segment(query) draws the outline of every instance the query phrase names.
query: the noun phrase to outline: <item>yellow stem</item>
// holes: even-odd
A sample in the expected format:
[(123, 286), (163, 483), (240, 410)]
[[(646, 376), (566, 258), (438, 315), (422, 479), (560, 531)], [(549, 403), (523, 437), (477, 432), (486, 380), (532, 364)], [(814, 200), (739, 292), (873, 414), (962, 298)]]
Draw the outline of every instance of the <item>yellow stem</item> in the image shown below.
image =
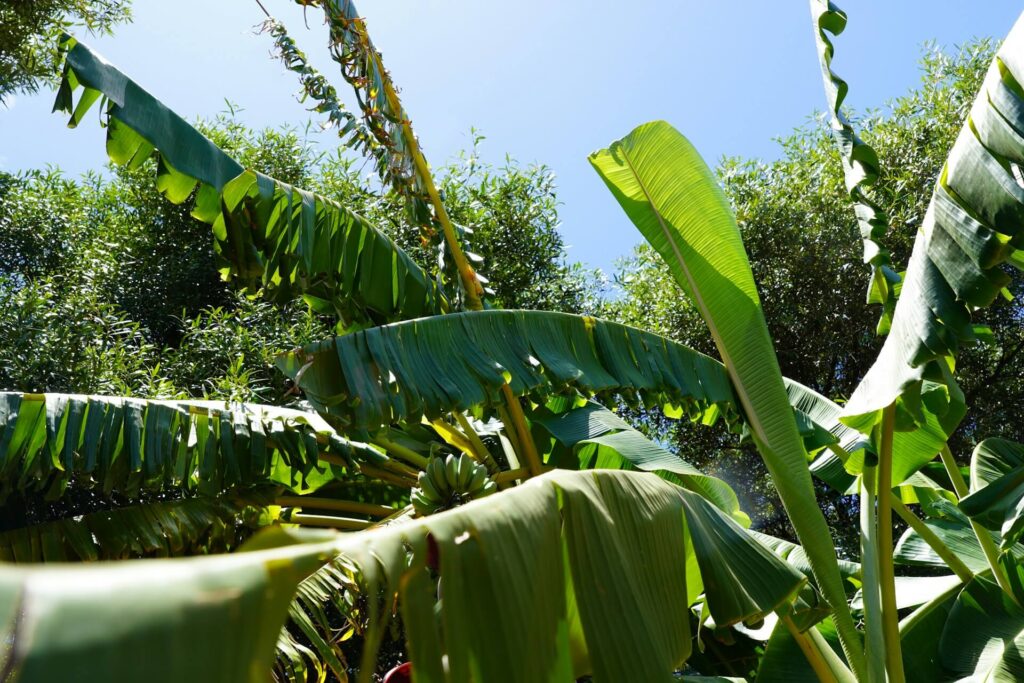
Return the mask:
[(382, 436), (377, 436), (372, 440), (376, 445), (380, 446), (386, 450), (392, 455), (419, 469), (423, 469), (428, 465), (429, 459), (406, 447), (392, 441)]
[[(852, 674), (843, 667), (842, 663), (813, 626), (806, 632), (800, 632), (789, 615), (781, 615), (780, 618), (803, 653), (818, 679), (822, 683), (836, 683), (840, 680), (837, 671), (841, 674), (844, 681), (854, 681)], [(828, 654), (832, 655), (828, 659)]]
[(378, 52), (372, 46), (370, 51), (381, 78), (384, 93), (392, 112), (401, 118), (400, 124), (407, 148), (412, 159), (418, 175), (425, 188), (433, 206), (437, 220), (441, 226), (448, 249), (459, 273), (466, 295), (466, 308), (473, 311), (483, 310), (482, 298), (483, 290), (459, 243), (457, 235), (443, 204), (417, 140), (392, 83), (385, 71)]
[(360, 464), (360, 469), (364, 475), (382, 480), (404, 488), (413, 488), (416, 484), (416, 480), (401, 476), (385, 470), (366, 464)]
[(973, 573), (947, 545), (918, 517), (894, 494), (890, 492), (892, 509), (929, 545), (960, 579), (965, 584), (973, 578)]
[(461, 413), (456, 411), (453, 414), (458, 422), (463, 434), (472, 447), (477, 456), (478, 461), (482, 462), (486, 466), (489, 473), (493, 474), (497, 472), (499, 468), (497, 462), (494, 460), (489, 451), (466, 417)]
[[(999, 563), (999, 551), (988, 530), (970, 519), (970, 523), (995, 579), (1000, 587), (1015, 603), (1020, 604), (1006, 575)], [(940, 450), (940, 458), (950, 479), (958, 498), (962, 499), (969, 494), (969, 488), (947, 444)]]
[(878, 471), (877, 496), (878, 552), (878, 573), (882, 605), (882, 624), (885, 641), (886, 667), (890, 683), (904, 683), (905, 679), (900, 643), (898, 614), (895, 592), (895, 570), (893, 558), (892, 496), (893, 440), (895, 413), (895, 404), (891, 404), (883, 413)]
[(526, 464), (532, 477), (542, 474), (543, 466), (526, 424), (525, 417), (518, 399), (513, 395), (508, 383), (502, 386), (502, 391), (509, 414), (513, 422)]
[(284, 507), (309, 508), (368, 515), (378, 517), (387, 517), (393, 514), (397, 510), (388, 506), (329, 498), (321, 498), (302, 496), (283, 496), (275, 499), (275, 504)]
[(330, 516), (306, 514), (298, 512), (292, 512), (288, 521), (291, 523), (307, 526), (313, 526), (355, 531), (365, 529), (370, 527), (371, 523), (364, 520)]

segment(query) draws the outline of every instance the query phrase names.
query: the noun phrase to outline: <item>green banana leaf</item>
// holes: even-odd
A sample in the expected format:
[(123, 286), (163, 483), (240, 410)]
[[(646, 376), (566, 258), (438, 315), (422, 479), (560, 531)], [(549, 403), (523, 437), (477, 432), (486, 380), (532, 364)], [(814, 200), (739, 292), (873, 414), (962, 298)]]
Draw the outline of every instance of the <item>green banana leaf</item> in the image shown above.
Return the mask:
[(740, 509), (738, 499), (732, 488), (720, 479), (704, 474), (681, 458), (648, 439), (612, 412), (597, 403), (589, 402), (582, 406), (559, 414), (545, 414), (537, 412), (531, 415), (531, 421), (540, 426), (571, 452), (573, 460), (558, 460), (557, 466), (569, 469), (637, 469), (658, 474), (669, 481), (700, 494), (744, 527), (750, 526), (750, 518)]
[(132, 561), (58, 566), (0, 566), (0, 640), (6, 644), (0, 651), (0, 671), (22, 683), (49, 683), (55, 681), (149, 681), (153, 683), (247, 681), (266, 682), (274, 660), (274, 646), (283, 625), (295, 586), (335, 551), (330, 541), (257, 551), (198, 558)]
[(1024, 23), (1018, 21), (998, 52), (968, 118), (953, 147), (934, 190), (932, 200), (916, 240), (894, 316), (892, 329), (880, 354), (844, 409), (843, 421), (867, 434), (880, 422), (883, 409), (896, 402), (897, 429), (910, 431), (932, 419), (949, 435), (965, 413), (963, 397), (952, 376), (955, 355), (961, 345), (976, 340), (977, 334), (970, 317), (973, 309), (989, 305), (1009, 280), (1000, 265), (1010, 260), (1014, 248), (1023, 244), (1024, 193), (1014, 176), (1015, 165), (1024, 161), (1024, 99), (1020, 83), (1024, 77)]
[[(858, 492), (858, 476), (863, 470), (865, 458), (874, 456), (875, 448), (867, 437), (841, 421), (842, 408), (833, 401), (798, 383), (785, 378), (787, 393), (799, 421), (804, 420), (813, 425), (816, 434), (823, 430), (832, 435), (831, 442), (822, 436), (817, 442), (829, 450), (819, 453), (809, 467), (813, 475), (841, 493), (854, 494)], [(946, 443), (946, 436), (934, 416), (929, 414), (925, 425), (913, 432), (895, 432), (893, 442), (894, 463), (893, 472), (893, 485), (899, 487), (904, 503), (918, 503), (917, 489), (942, 489), (919, 469), (930, 462)], [(804, 436), (805, 445), (812, 441)]]
[[(264, 289), (272, 299), (286, 300), (300, 293), (321, 310), (331, 309), (349, 320), (391, 321), (444, 311), (449, 304), (433, 279), (383, 233), (337, 203), (246, 170), (197, 130), (85, 45), (68, 38), (64, 75), (53, 110), (71, 113), (70, 126), (75, 127), (100, 96), (107, 98), (107, 153), (115, 163), (136, 167), (157, 153), (157, 187), (172, 203), (182, 203), (194, 196), (193, 216), (214, 226), (215, 247), (224, 261), (222, 272), (254, 292)], [(76, 103), (75, 92), (80, 86), (83, 90)]]
[(623, 325), (576, 315), (552, 312), (495, 310), (445, 315), (376, 327), (320, 342), (279, 356), (278, 367), (293, 378), (320, 412), (354, 429), (376, 430), (383, 425), (401, 421), (414, 422), (424, 415), (434, 419), (454, 410), (462, 412), (479, 405), (499, 405), (502, 401), (501, 388), (508, 383), (514, 395), (542, 396), (575, 388), (586, 395), (623, 393), (650, 406), (670, 406), (697, 420), (722, 415), (728, 424), (737, 426), (739, 417), (729, 380), (720, 363), (670, 340)]
[(961, 591), (951, 608), (938, 645), (939, 659), (944, 669), (950, 672), (949, 680), (1006, 681), (1018, 681), (1024, 678), (1024, 610), (989, 579), (977, 577)]
[(742, 240), (727, 199), (713, 174), (687, 139), (665, 122), (643, 124), (621, 140), (590, 156), (590, 161), (636, 227), (663, 258), (677, 283), (687, 292), (704, 319), (728, 371), (747, 422), (789, 516), (814, 569), (819, 588), (832, 607), (845, 654), (856, 672), (862, 671), (863, 652), (849, 612), (828, 529), (816, 501), (805, 451), (789, 402)]
[[(281, 546), (288, 534), (258, 534), (241, 554), (181, 560), (145, 560), (67, 568), (0, 569), (0, 636), (12, 646), (0, 652), (1, 666), (19, 670), (19, 681), (86, 680), (265, 680), (273, 658), (274, 643), (297, 583), (333, 556), (346, 560), (337, 566), (368, 595), (397, 593), (417, 681), (443, 681), (442, 656), (453, 679), (476, 678), (489, 681), (561, 681), (590, 673), (596, 681), (672, 681), (672, 672), (687, 659), (690, 645), (688, 571), (697, 571), (715, 621), (725, 624), (757, 619), (787, 604), (807, 580), (706, 501), (651, 474), (595, 471), (551, 473), (489, 498), (409, 523), (344, 535), (301, 535), (312, 543)], [(380, 632), (389, 615), (369, 599), (370, 630)], [(438, 584), (427, 565), (440, 574), (441, 606), (434, 612)], [(363, 663), (372, 662), (375, 653), (368, 647)]]
[[(897, 609), (902, 610), (913, 607), (918, 607), (933, 600), (937, 597), (962, 586), (963, 582), (956, 575), (942, 575), (938, 576), (895, 576), (895, 589)], [(851, 602), (851, 607), (856, 610), (863, 610), (863, 596), (859, 590)]]
[(940, 659), (939, 645), (944, 627), (953, 604), (962, 590), (962, 585), (957, 585), (938, 595), (927, 603), (918, 608), (899, 623), (900, 631), (901, 649), (907, 680), (913, 683), (932, 683), (946, 679), (950, 675), (942, 666)]
[[(937, 516), (924, 517), (923, 521), (967, 566), (973, 573), (978, 574), (988, 570), (990, 566), (966, 515), (953, 504), (946, 500), (940, 499), (930, 503), (924, 508)], [(947, 565), (913, 529), (907, 529), (898, 541), (894, 550), (894, 562), (900, 564), (948, 569)], [(1024, 559), (1024, 544), (1017, 542), (1007, 549), (1017, 560)], [(1001, 540), (997, 533), (989, 532), (993, 540), (998, 544)]]
[(186, 555), (224, 553), (234, 549), (239, 545), (236, 523), (243, 510), (242, 503), (219, 499), (185, 499), (137, 504), (131, 507), (99, 511), (0, 533), (0, 561), (22, 563), (111, 560), (147, 557), (175, 557)]
[[(779, 621), (773, 629), (754, 679), (755, 683), (816, 683), (820, 680), (807, 661), (800, 648), (783, 622)], [(806, 634), (818, 643), (820, 651), (832, 665), (831, 670), (835, 680), (851, 683), (855, 680), (842, 670), (842, 653), (838, 637), (830, 618), (814, 627)]]
[[(754, 530), (749, 530), (748, 533), (755, 539), (809, 578), (813, 580), (813, 572), (805, 551), (800, 545)], [(843, 560), (838, 560), (841, 576), (852, 586), (860, 586), (861, 568), (859, 563)]]
[(1015, 543), (1024, 535), (1024, 445), (1000, 438), (991, 438), (980, 442), (973, 453), (971, 467), (971, 493), (960, 501), (960, 508), (966, 515), (987, 528), (1000, 531), (1004, 550)]
[(900, 281), (900, 275), (893, 269), (890, 254), (881, 241), (889, 230), (889, 221), (883, 209), (870, 195), (870, 189), (877, 181), (880, 171), (878, 157), (873, 148), (862, 141), (841, 109), (848, 92), (848, 84), (832, 70), (831, 65), (834, 54), (834, 46), (827, 33), (838, 36), (846, 29), (847, 15), (829, 0), (811, 0), (810, 4), (818, 55), (831, 122), (831, 131), (841, 158), (847, 190), (853, 203), (864, 247), (864, 261), (871, 266), (871, 279), (866, 302), (883, 305), (883, 314), (878, 326), (878, 334), (887, 334), (890, 328), (896, 299), (895, 289)]
[(282, 486), (300, 494), (308, 493), (335, 479), (330, 466), (318, 457), (324, 452), (349, 461), (387, 459), (368, 445), (343, 439), (318, 414), (279, 407), (209, 401), (157, 400), (64, 394), (38, 394), (0, 392), (0, 501), (15, 493), (41, 492), (52, 499), (59, 498), (70, 481), (134, 498), (141, 491), (180, 490), (210, 497), (234, 486), (266, 483)]
[[(688, 573), (697, 567), (710, 609), (722, 624), (754, 619), (788, 602), (806, 579), (751, 539), (738, 526), (699, 497), (649, 474), (595, 470), (586, 472), (553, 472), (487, 499), (400, 526), (349, 536), (344, 547), (345, 556), (362, 570), (365, 585), (399, 587), (403, 618), (417, 681), (443, 681), (441, 657), (446, 654), (451, 678), (461, 679), (471, 674), (486, 681), (562, 681), (591, 672), (595, 681), (671, 680), (671, 671), (687, 658), (690, 640), (687, 606), (696, 598)], [(442, 596), (439, 623), (433, 609), (434, 586), (425, 573), (428, 532), (436, 543)]]

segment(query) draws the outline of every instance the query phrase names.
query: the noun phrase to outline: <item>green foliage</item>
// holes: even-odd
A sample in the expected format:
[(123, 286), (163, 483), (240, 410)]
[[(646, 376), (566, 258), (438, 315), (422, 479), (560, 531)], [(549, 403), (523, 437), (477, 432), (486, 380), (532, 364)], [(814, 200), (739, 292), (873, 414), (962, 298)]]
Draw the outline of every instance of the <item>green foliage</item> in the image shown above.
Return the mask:
[[(842, 168), (827, 129), (807, 127), (780, 141), (780, 158), (769, 162), (733, 158), (722, 161), (718, 174), (735, 209), (783, 374), (827, 396), (839, 399), (847, 398), (876, 356), (880, 343), (874, 334), (878, 310), (865, 305), (857, 222), (846, 195)], [(882, 179), (872, 188), (888, 211), (893, 229), (886, 240), (896, 263), (906, 263), (914, 233), (924, 215), (934, 182), (995, 52), (990, 41), (976, 41), (951, 54), (930, 47), (922, 59), (922, 85), (892, 102), (888, 112), (873, 112), (856, 122), (881, 159)], [(1020, 327), (1020, 298), (988, 309), (982, 319), (992, 327), (996, 344), (966, 347), (958, 358), (958, 375), (968, 402), (976, 408), (949, 442), (954, 452), (966, 453), (982, 435), (997, 434), (1024, 440), (1024, 403), (1017, 399), (1024, 391), (1024, 335)], [(681, 293), (656, 254), (644, 245), (621, 264), (615, 280), (623, 295), (607, 304), (605, 316), (666, 335), (705, 353), (714, 352), (712, 342), (696, 309), (680, 301)], [(756, 526), (776, 535), (791, 536), (769, 480), (748, 449), (715, 432), (666, 422), (648, 413), (643, 422), (699, 468), (733, 483)], [(856, 513), (850, 501), (819, 485), (819, 498), (841, 551), (849, 557), (857, 554)], [(984, 390), (998, 384), (1000, 392)]]
[(94, 34), (109, 34), (116, 25), (130, 20), (130, 0), (36, 0), (26, 1), (14, 0), (0, 5), (0, 106), (9, 95), (19, 92), (35, 92), (45, 83), (54, 82), (59, 74), (61, 63), (57, 48), (59, 35), (81, 26)]

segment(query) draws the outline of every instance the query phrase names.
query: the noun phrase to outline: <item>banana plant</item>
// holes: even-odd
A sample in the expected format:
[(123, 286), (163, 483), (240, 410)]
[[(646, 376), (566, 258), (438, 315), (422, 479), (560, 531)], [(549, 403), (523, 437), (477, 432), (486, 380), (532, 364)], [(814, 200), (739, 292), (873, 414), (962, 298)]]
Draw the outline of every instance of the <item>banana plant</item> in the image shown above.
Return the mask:
[[(283, 302), (301, 297), (318, 312), (338, 318), (346, 334), (300, 349), (283, 349), (278, 364), (302, 398), (287, 408), (207, 402), (28, 394), (0, 395), (0, 492), (12, 506), (32, 495), (60, 501), (76, 490), (128, 501), (128, 505), (6, 531), (1, 541), (0, 574), (0, 630), (6, 643), (0, 670), (21, 680), (119, 679), (264, 680), (271, 668), (279, 679), (370, 677), (389, 620), (399, 619), (415, 680), (669, 680), (687, 662), (709, 676), (721, 658), (704, 652), (731, 638), (763, 643), (756, 679), (889, 680), (1016, 676), (1021, 597), (1020, 485), (1014, 448), (993, 441), (981, 450), (970, 490), (944, 444), (966, 410), (952, 374), (956, 348), (978, 336), (970, 312), (992, 301), (1006, 281), (999, 266), (1021, 262), (1014, 252), (1024, 196), (1012, 176), (1024, 150), (1023, 29), (1011, 31), (941, 177), (901, 286), (883, 249), (884, 213), (869, 195), (878, 162), (839, 111), (846, 88), (831, 71), (832, 45), (823, 31), (840, 32), (846, 15), (812, 2), (826, 85), (873, 276), (871, 299), (885, 305), (888, 337), (878, 362), (844, 408), (781, 375), (734, 215), (713, 174), (687, 139), (664, 122), (647, 123), (589, 158), (594, 168), (708, 323), (721, 362), (658, 335), (603, 320), (554, 312), (484, 310), (482, 282), (460, 242), (466, 231), (450, 222), (390, 76), (351, 2), (302, 0), (325, 10), (333, 55), (360, 101), (361, 119), (345, 110), (278, 23), (268, 25), (285, 62), (350, 144), (377, 159), (379, 173), (406, 200), (410, 221), (445, 257), (438, 273), (422, 268), (383, 233), (340, 203), (246, 169), (82, 42), (65, 40), (66, 66), (56, 105), (75, 127), (102, 97), (109, 157), (133, 167), (155, 160), (157, 188), (209, 225), (224, 275), (248, 293)], [(755, 533), (727, 483), (701, 473), (599, 405), (600, 400), (662, 410), (666, 416), (747, 434), (765, 460), (801, 545)], [(814, 495), (812, 476), (863, 496), (864, 555), (860, 564), (839, 562)], [(363, 637), (358, 667), (347, 661), (338, 639), (336, 613)], [(138, 560), (55, 569), (22, 563), (199, 554), (212, 557)], [(893, 563), (941, 565), (952, 573), (928, 582), (894, 576)], [(891, 510), (911, 527), (893, 554)], [(917, 608), (900, 624), (897, 610)], [(944, 473), (929, 467), (941, 453)]]
[[(301, 295), (315, 309), (367, 329), (321, 345), (324, 352), (339, 342), (355, 352), (340, 355), (348, 372), (332, 375), (312, 352), (288, 353), (281, 361), (312, 405), (295, 409), (202, 402), (28, 394), (6, 396), (2, 460), (4, 481), (14, 496), (44, 495), (54, 500), (78, 489), (128, 497), (133, 506), (11, 531), (9, 559), (21, 562), (234, 551), (252, 530), (264, 525), (326, 526), (351, 532), (383, 523), (403, 529), (413, 515), (429, 519), (500, 488), (509, 489), (471, 506), (515, 495), (536, 472), (537, 446), (529, 427), (541, 405), (586, 403), (580, 396), (619, 393), (709, 425), (720, 422), (739, 432), (741, 414), (724, 365), (668, 340), (603, 321), (560, 314), (494, 311), (443, 315), (459, 303), (382, 233), (339, 204), (245, 169), (84, 44), (68, 39), (65, 75), (57, 102), (76, 126), (91, 106), (104, 97), (108, 152), (113, 162), (135, 166), (156, 158), (157, 185), (170, 202), (190, 202), (194, 217), (210, 225), (225, 275), (246, 291), (282, 301)], [(726, 483), (701, 474), (634, 431), (618, 429), (611, 443), (617, 458), (600, 457), (597, 466), (656, 471), (669, 490), (687, 486), (683, 554), (656, 564), (661, 572), (676, 573), (683, 606), (673, 638), (652, 631), (655, 658), (642, 662), (635, 648), (591, 658), (581, 644), (576, 617), (569, 621), (571, 650), (556, 648), (557, 678), (568, 671), (616, 681), (632, 669), (669, 672), (685, 660), (691, 606), (722, 630), (778, 612), (788, 619), (808, 578), (743, 529), (749, 522)], [(284, 679), (347, 673), (323, 603), (346, 612), (341, 602), (358, 583), (367, 596), (365, 581), (374, 568), (339, 555), (299, 585), (289, 612), (291, 625), (279, 636), (277, 674)], [(243, 527), (220, 520), (232, 539), (217, 546), (201, 512), (222, 511), (232, 504)], [(381, 632), (379, 615), (363, 610), (366, 645), (361, 670), (367, 677)], [(625, 488), (645, 510), (660, 494), (629, 483)], [(375, 374), (389, 353), (396, 362), (385, 366), (405, 383), (395, 404), (394, 380)], [(331, 386), (349, 382), (341, 399), (322, 395)], [(377, 327), (371, 325), (434, 313), (440, 316)], [(409, 641), (418, 677), (426, 666)], [(447, 381), (431, 366), (448, 358)], [(593, 525), (587, 522), (576, 534), (589, 539)], [(181, 541), (163, 544), (147, 542), (173, 535)], [(406, 630), (421, 613), (403, 614)], [(586, 605), (577, 588), (572, 609)], [(596, 334), (598, 356), (586, 353)], [(470, 357), (468, 344), (479, 344), (478, 356)], [(538, 665), (527, 661), (510, 676)], [(467, 356), (446, 353), (462, 345)], [(619, 541), (608, 552), (624, 553)], [(510, 531), (507, 544), (520, 543)]]

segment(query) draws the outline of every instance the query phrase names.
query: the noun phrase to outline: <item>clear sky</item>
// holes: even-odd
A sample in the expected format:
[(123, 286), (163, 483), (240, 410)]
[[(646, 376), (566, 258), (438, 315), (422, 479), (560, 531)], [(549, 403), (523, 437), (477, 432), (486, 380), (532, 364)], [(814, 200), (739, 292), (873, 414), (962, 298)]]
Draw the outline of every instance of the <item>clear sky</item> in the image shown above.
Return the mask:
[[(542, 162), (555, 170), (560, 188), (562, 228), (572, 259), (607, 269), (641, 239), (587, 163), (586, 155), (650, 119), (665, 118), (688, 136), (711, 164), (727, 154), (771, 158), (778, 152), (773, 139), (803, 124), (825, 106), (806, 0), (635, 0), (628, 2), (565, 0), (498, 2), (491, 0), (362, 0), (358, 5), (396, 83), (429, 159), (437, 166), (469, 145), (471, 125), (487, 135), (482, 157), (499, 163), (507, 153), (521, 162)], [(226, 98), (245, 109), (239, 116), (253, 126), (302, 125), (311, 117), (294, 98), (298, 82), (268, 55), (270, 39), (252, 32), (263, 16), (254, 0), (134, 0), (135, 21), (110, 38), (83, 39), (186, 119), (221, 113)], [(881, 106), (919, 81), (916, 63), (927, 40), (951, 47), (976, 36), (1004, 36), (1023, 7), (1008, 0), (848, 0), (840, 4), (850, 13), (850, 26), (837, 42), (835, 70), (852, 85), (848, 103), (858, 109)], [(53, 94), (19, 97), (8, 111), (0, 107), (0, 168), (9, 171), (55, 164), (74, 174), (104, 165), (103, 133), (91, 115), (76, 132), (65, 130), (63, 117), (49, 114)], [(338, 73), (326, 52), (326, 30), (317, 11), (309, 10), (307, 32), (300, 8), (288, 0), (263, 0), (268, 9), (282, 19), (314, 63), (329, 77)], [(336, 144), (331, 135), (319, 135), (320, 145)], [(335, 79), (339, 92), (349, 94), (340, 76)]]

